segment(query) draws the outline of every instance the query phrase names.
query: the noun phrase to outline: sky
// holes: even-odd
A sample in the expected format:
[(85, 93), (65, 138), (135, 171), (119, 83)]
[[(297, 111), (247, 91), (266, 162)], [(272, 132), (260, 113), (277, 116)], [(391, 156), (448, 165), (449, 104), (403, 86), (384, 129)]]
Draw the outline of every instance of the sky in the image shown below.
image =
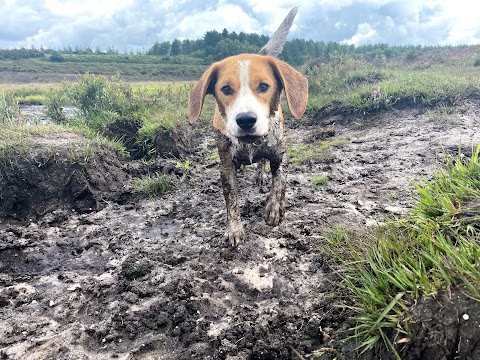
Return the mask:
[(229, 31), (264, 34), (270, 37), (291, 8), (298, 5), (299, 11), (288, 38), (300, 38), (317, 41), (331, 41), (356, 45), (385, 43), (391, 45), (462, 45), (480, 44), (480, 3), (476, 0), (282, 0), (275, 1), (259, 0), (97, 0), (0, 0), (0, 48), (38, 47), (61, 49), (65, 46), (106, 50), (112, 47), (120, 52), (147, 51), (155, 42), (170, 41), (177, 39), (199, 39), (209, 30), (221, 31), (225, 28)]

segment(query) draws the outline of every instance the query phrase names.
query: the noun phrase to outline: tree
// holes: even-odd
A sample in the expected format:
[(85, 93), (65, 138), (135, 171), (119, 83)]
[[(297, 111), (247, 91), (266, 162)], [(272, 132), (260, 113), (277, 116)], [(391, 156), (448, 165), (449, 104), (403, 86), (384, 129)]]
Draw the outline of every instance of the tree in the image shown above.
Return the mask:
[(148, 50), (147, 54), (152, 55), (156, 55), (165, 56), (169, 54), (171, 47), (171, 46), (170, 42), (166, 41), (161, 43), (157, 42), (156, 42), (150, 50)]
[(204, 46), (207, 47), (215, 47), (220, 40), (222, 40), (222, 36), (218, 31), (214, 30), (213, 31), (209, 31), (205, 33), (204, 38)]
[(181, 55), (182, 53), (182, 44), (180, 40), (176, 39), (171, 43), (170, 55), (173, 56)]

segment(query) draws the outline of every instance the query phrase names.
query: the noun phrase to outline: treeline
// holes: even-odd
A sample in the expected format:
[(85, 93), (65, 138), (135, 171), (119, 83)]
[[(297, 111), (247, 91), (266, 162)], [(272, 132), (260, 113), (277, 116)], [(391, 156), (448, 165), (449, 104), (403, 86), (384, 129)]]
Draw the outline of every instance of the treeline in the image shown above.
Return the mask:
[[(57, 50), (39, 48), (0, 50), (0, 59), (8, 59), (13, 60), (33, 58), (44, 58), (52, 62), (73, 61), (82, 61), (76, 55), (92, 55), (89, 61), (103, 61), (96, 55), (103, 55), (106, 62), (142, 63), (141, 56), (150, 54), (158, 59), (154, 62), (177, 64), (207, 64), (240, 53), (257, 53), (270, 37), (264, 35), (230, 32), (225, 29), (221, 32), (215, 30), (206, 32), (202, 39), (192, 40), (182, 40), (176, 39), (172, 41), (157, 42), (148, 50), (130, 54), (121, 53), (112, 47), (106, 50), (75, 47), (77, 48), (66, 47)], [(408, 56), (441, 48), (437, 46), (422, 46), (418, 45), (398, 46), (389, 46), (385, 44), (376, 44), (356, 46), (330, 42), (295, 39), (286, 42), (280, 58), (295, 66), (301, 65), (311, 61), (330, 62), (346, 57), (356, 57), (381, 63), (388, 59), (404, 55)]]
[(244, 53), (257, 53), (268, 41), (269, 37), (264, 35), (259, 35), (254, 33), (248, 34), (241, 32), (237, 34), (236, 32), (229, 32), (225, 29), (221, 33), (215, 30), (206, 32), (202, 39), (194, 40), (180, 40), (176, 39), (172, 42), (167, 41), (163, 42), (156, 42), (146, 53), (150, 55), (172, 56), (185, 55), (204, 59), (206, 63), (222, 59), (229, 56)]

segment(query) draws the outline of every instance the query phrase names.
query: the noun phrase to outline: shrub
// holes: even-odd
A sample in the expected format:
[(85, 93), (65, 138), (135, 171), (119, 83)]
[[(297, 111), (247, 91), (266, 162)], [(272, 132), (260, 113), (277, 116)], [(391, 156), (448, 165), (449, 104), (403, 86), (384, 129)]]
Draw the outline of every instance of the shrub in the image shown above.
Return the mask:
[(54, 62), (64, 62), (65, 60), (64, 56), (60, 53), (60, 52), (56, 51), (52, 53), (49, 58), (49, 61)]
[(96, 76), (88, 74), (78, 77), (77, 82), (73, 84), (64, 84), (60, 92), (53, 96), (49, 104), (47, 111), (52, 118), (61, 123), (65, 121), (64, 117), (59, 109), (62, 102), (67, 102), (78, 108), (80, 117), (73, 120), (82, 123), (87, 127), (99, 132), (102, 134), (109, 124), (117, 120), (133, 120), (137, 111), (145, 106), (144, 101), (141, 97), (135, 94), (129, 84), (122, 82), (118, 76), (109, 78), (105, 76)]

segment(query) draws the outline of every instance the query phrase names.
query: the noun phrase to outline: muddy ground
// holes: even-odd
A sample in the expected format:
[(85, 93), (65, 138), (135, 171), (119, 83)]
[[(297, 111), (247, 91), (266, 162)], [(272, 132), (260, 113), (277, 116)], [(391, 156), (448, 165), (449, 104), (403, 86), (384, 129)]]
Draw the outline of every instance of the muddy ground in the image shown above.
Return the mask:
[[(302, 359), (360, 359), (353, 342), (343, 341), (349, 334), (348, 314), (339, 307), (349, 295), (340, 290), (322, 248), (324, 232), (339, 224), (360, 227), (372, 226), (392, 215), (399, 216), (407, 212), (412, 203), (412, 179), (430, 178), (433, 170), (441, 168), (447, 155), (456, 155), (461, 145), (467, 157), (472, 145), (480, 142), (480, 105), (478, 100), (472, 99), (452, 108), (395, 110), (367, 117), (326, 109), (313, 119), (288, 123), (286, 128), (289, 147), (336, 139), (337, 144), (303, 162), (298, 160), (289, 168), (286, 219), (279, 227), (269, 228), (261, 217), (266, 194), (255, 187), (253, 166), (239, 171), (242, 216), (249, 239), (237, 249), (231, 249), (221, 239), (226, 225), (225, 211), (212, 135), (194, 127), (196, 141), (188, 170), (175, 167), (175, 160), (158, 159), (154, 164), (123, 160), (80, 137), (67, 134), (37, 139), (30, 154), (19, 159), (14, 172), (1, 174), (0, 223), (0, 359)], [(459, 288), (451, 293), (424, 299), (412, 311), (418, 337), (399, 349), (404, 359), (480, 359), (480, 304), (464, 296)], [(177, 181), (179, 190), (155, 199), (143, 198), (132, 194), (130, 181), (148, 171), (169, 173)], [(72, 163), (71, 154), (91, 146), (97, 155), (90, 161)], [(372, 359), (390, 359), (380, 348), (362, 357)], [(323, 185), (313, 185), (312, 179), (326, 175), (330, 181)]]

